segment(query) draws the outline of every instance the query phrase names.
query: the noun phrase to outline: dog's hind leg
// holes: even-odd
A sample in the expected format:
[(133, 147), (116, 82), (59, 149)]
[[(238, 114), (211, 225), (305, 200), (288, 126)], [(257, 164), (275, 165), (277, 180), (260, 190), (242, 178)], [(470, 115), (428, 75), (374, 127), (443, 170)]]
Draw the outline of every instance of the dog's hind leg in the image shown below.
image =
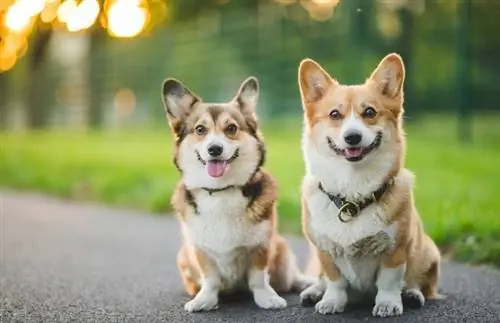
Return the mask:
[(431, 266), (427, 272), (427, 282), (423, 285), (422, 292), (425, 298), (432, 300), (437, 300), (445, 298), (445, 296), (439, 293), (438, 284), (440, 276), (440, 266), (439, 261), (435, 261)]
[(184, 244), (178, 252), (177, 257), (177, 264), (182, 280), (184, 286), (187, 293), (192, 297), (196, 295), (200, 291), (201, 287), (199, 282), (200, 276), (196, 267), (190, 260), (188, 248)]
[(314, 283), (315, 279), (305, 275), (299, 270), (295, 256), (284, 238), (278, 235), (275, 239), (273, 251), (270, 257), (269, 271), (270, 277), (270, 285), (278, 292), (285, 292), (296, 291), (300, 292)]

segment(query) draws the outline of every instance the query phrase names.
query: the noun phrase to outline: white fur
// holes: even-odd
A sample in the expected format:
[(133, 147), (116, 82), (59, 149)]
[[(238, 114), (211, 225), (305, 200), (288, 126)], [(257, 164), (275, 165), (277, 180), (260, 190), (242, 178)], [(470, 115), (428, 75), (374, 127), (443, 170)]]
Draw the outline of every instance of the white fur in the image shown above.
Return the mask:
[[(201, 141), (185, 139), (181, 143), (175, 160), (182, 171), (182, 180), (185, 187), (193, 194), (196, 201), (196, 209), (188, 208), (181, 222), (181, 226), (186, 245), (192, 246), (206, 254), (207, 262), (202, 265), (209, 267), (200, 280), (201, 289), (195, 297), (185, 305), (185, 309), (190, 312), (215, 309), (217, 305), (219, 292), (243, 288), (250, 289), (258, 306), (265, 308), (282, 308), (286, 306), (286, 301), (278, 295), (270, 285), (267, 269), (257, 271), (251, 264), (251, 252), (258, 246), (269, 246), (273, 226), (268, 219), (257, 223), (246, 215), (248, 203), (248, 199), (242, 195), (241, 187), (248, 182), (256, 171), (261, 158), (260, 141), (250, 134), (242, 132), (237, 140), (232, 140), (212, 129)], [(165, 107), (171, 116), (178, 119), (185, 115), (187, 110), (191, 109), (194, 98), (183, 85), (173, 79), (164, 83)], [(230, 104), (238, 104), (240, 109), (255, 116), (255, 107), (258, 97), (258, 81), (254, 78), (249, 78), (243, 82), (237, 95)], [(209, 147), (215, 144), (223, 147), (222, 155), (217, 159), (230, 160), (238, 150), (238, 156), (228, 166), (223, 176), (216, 178), (209, 176), (205, 163), (212, 158), (208, 154)], [(292, 282), (296, 285), (304, 284), (308, 281), (299, 273), (294, 264), (285, 268), (290, 272), (282, 273), (286, 277), (292, 276)], [(210, 194), (206, 189), (222, 189), (223, 190)], [(289, 258), (295, 260), (290, 253)]]
[(252, 291), (255, 303), (260, 307), (266, 309), (276, 309), (285, 308), (287, 304), (286, 300), (279, 296), (269, 284), (269, 276), (266, 270), (259, 270), (254, 268), (249, 271), (248, 283), (251, 291)]
[(404, 286), (404, 278), (406, 267), (406, 263), (393, 268), (386, 268), (382, 265), (376, 281), (378, 291), (375, 300), (375, 304), (372, 315), (386, 317), (384, 316), (401, 315), (403, 312), (403, 307), (401, 293), (402, 289)]
[(321, 298), (325, 292), (326, 288), (326, 283), (324, 279), (321, 278), (316, 280), (316, 282), (305, 289), (300, 293), (300, 296), (301, 300), (307, 300), (311, 299), (313, 300), (317, 300)]
[[(342, 156), (337, 155), (328, 145), (327, 140), (327, 136), (331, 137), (337, 146), (344, 147), (345, 145), (341, 135), (336, 137), (334, 132), (330, 125), (317, 124), (312, 130), (311, 136), (304, 130), (302, 142), (302, 149), (304, 157), (306, 169), (306, 174), (314, 177), (322, 182), (323, 186), (328, 192), (337, 193), (341, 192), (346, 198), (354, 200), (359, 198), (368, 196), (380, 186), (387, 174), (393, 166), (399, 153), (391, 143), (395, 134), (386, 129), (376, 129), (383, 131), (382, 142), (378, 149), (373, 151), (359, 162), (349, 162)], [(315, 140), (311, 140), (309, 136), (316, 138)]]
[(339, 280), (335, 281), (331, 281), (326, 278), (326, 287), (325, 292), (321, 301), (316, 304), (316, 309), (319, 313), (324, 314), (340, 313), (343, 312), (348, 301), (348, 297), (346, 289), (347, 287), (347, 282), (342, 276)]
[[(203, 187), (208, 188), (220, 188), (232, 185), (242, 185), (248, 181), (255, 170), (258, 164), (260, 156), (257, 145), (257, 140), (249, 135), (245, 142), (231, 141), (221, 134), (210, 133), (200, 142), (193, 146), (191, 143), (186, 140), (182, 142), (179, 149), (178, 162), (183, 170), (183, 181), (188, 189)], [(209, 176), (204, 165), (198, 160), (195, 149), (205, 161), (209, 159), (208, 151), (208, 147), (215, 143), (222, 145), (223, 149), (222, 159), (226, 160), (231, 158), (237, 149), (239, 149), (239, 157), (229, 164), (229, 168), (224, 175), (218, 178), (213, 178)]]
[[(342, 223), (337, 217), (338, 209), (323, 192), (318, 189), (318, 183), (321, 182), (325, 190), (333, 194), (341, 194), (348, 199), (355, 200), (369, 196), (372, 192), (378, 189), (398, 158), (399, 154), (392, 141), (396, 134), (382, 127), (369, 129), (359, 120), (353, 116), (349, 116), (336, 136), (330, 126), (318, 124), (310, 132), (304, 130), (302, 145), (306, 168), (306, 175), (304, 179), (304, 185), (309, 188), (305, 197), (310, 215), (310, 222), (311, 232), (319, 248), (331, 253), (334, 244), (346, 247), (355, 242), (384, 230), (394, 239), (396, 234), (396, 224), (388, 226), (382, 221), (384, 209), (378, 205), (369, 206), (350, 222)], [(335, 258), (335, 262), (348, 284), (349, 288), (362, 293), (375, 294), (377, 289), (376, 282), (376, 276), (380, 263), (380, 257), (366, 257), (355, 259), (344, 256)], [(338, 147), (346, 147), (342, 136), (345, 132), (354, 129), (362, 132), (363, 138), (362, 146), (368, 146), (375, 138), (377, 131), (384, 130), (381, 144), (378, 148), (367, 155), (363, 160), (353, 163), (338, 155), (327, 145), (327, 136), (333, 139)]]
[(218, 302), (218, 297), (220, 282), (218, 277), (214, 275), (214, 276), (204, 278), (201, 285), (201, 289), (198, 293), (193, 299), (186, 303), (184, 307), (186, 311), (191, 312), (204, 311), (208, 311), (217, 308)]
[(376, 136), (377, 132), (367, 127), (366, 126), (359, 117), (351, 113), (343, 122), (340, 129), (339, 138), (335, 142), (337, 146), (341, 148), (345, 148), (348, 146), (344, 140), (345, 136), (348, 132), (355, 131), (361, 134), (362, 138), (361, 142), (356, 146), (366, 147), (370, 145), (374, 140)]
[(219, 145), (223, 147), (223, 151), (220, 157), (221, 159), (226, 160), (230, 159), (233, 155), (238, 147), (238, 143), (233, 141), (228, 140), (224, 134), (212, 132), (206, 136), (200, 143), (195, 144), (193, 148), (197, 150), (200, 154), (200, 155), (205, 161), (210, 159), (210, 155), (208, 154), (208, 150), (210, 146), (215, 145)]
[[(329, 199), (325, 194), (317, 188), (312, 194), (306, 197), (310, 215), (310, 225), (316, 242), (319, 248), (330, 253), (334, 243), (339, 245), (345, 248), (353, 243), (366, 237), (374, 235), (380, 231), (384, 231), (394, 238), (396, 234), (396, 225), (386, 226), (381, 219), (382, 208), (376, 205), (369, 206), (359, 214), (357, 218), (352, 221), (345, 223), (340, 222), (337, 216), (338, 209)], [(376, 274), (380, 260), (374, 257), (366, 257), (357, 259), (353, 259), (343, 256), (335, 259), (337, 265), (352, 288), (361, 291), (374, 292)], [(305, 180), (313, 185), (318, 181), (308, 176)]]
[(245, 214), (248, 201), (243, 196), (240, 189), (230, 189), (210, 195), (207, 191), (200, 191), (196, 196), (199, 214), (188, 214), (183, 225), (184, 237), (197, 247), (205, 252), (214, 262), (222, 283), (222, 288), (227, 289), (236, 288), (245, 283), (244, 279), (247, 271), (250, 266), (250, 252), (252, 248), (269, 243), (269, 236), (270, 224), (266, 220), (255, 225)]

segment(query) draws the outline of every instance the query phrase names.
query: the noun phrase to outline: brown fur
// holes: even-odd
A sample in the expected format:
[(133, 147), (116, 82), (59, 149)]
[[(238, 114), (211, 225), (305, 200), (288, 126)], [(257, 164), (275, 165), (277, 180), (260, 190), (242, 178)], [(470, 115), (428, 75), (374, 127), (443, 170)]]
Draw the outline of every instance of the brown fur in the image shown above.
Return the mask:
[[(257, 156), (248, 154), (237, 158), (251, 158), (258, 163), (246, 182), (241, 185), (231, 185), (221, 189), (240, 192), (246, 206), (245, 216), (248, 221), (241, 224), (243, 228), (254, 228), (265, 221), (268, 225), (265, 232), (269, 234), (268, 238), (262, 238), (262, 242), (251, 250), (244, 246), (240, 247), (241, 251), (240, 255), (248, 255), (251, 267), (261, 270), (268, 269), (271, 286), (277, 291), (290, 291), (293, 286), (302, 289), (306, 286), (294, 286), (303, 282), (299, 277), (294, 257), (286, 242), (277, 232), (277, 212), (276, 207), (278, 186), (274, 178), (262, 168), (265, 160), (265, 146), (259, 130), (256, 116), (254, 112), (258, 87), (257, 80), (249, 78), (241, 86), (235, 98), (226, 103), (206, 103), (178, 81), (171, 79), (165, 81), (163, 89), (164, 101), (168, 120), (175, 137), (174, 163), (181, 173), (185, 172), (179, 162), (180, 149), (193, 146), (210, 133), (222, 134), (230, 141), (237, 141), (240, 147), (247, 145), (255, 146)], [(200, 291), (202, 278), (210, 276), (214, 261), (205, 253), (184, 237), (182, 246), (178, 253), (177, 263), (185, 289), (190, 296), (194, 296)], [(219, 193), (203, 187), (188, 187), (180, 180), (171, 199), (174, 213), (183, 224), (187, 224), (190, 217), (198, 217), (198, 199), (209, 199)], [(225, 290), (225, 284), (221, 282), (221, 291)], [(239, 253), (238, 247), (235, 252)]]
[[(360, 116), (366, 107), (372, 107), (377, 113), (374, 118), (362, 118), (366, 126), (380, 125), (391, 130), (397, 135), (393, 144), (398, 148), (399, 158), (385, 178), (396, 177), (395, 184), (379, 202), (385, 209), (383, 220), (389, 225), (393, 223), (397, 224), (396, 246), (394, 250), (383, 257), (382, 266), (394, 267), (407, 262), (406, 280), (408, 287), (422, 290), (426, 298), (438, 298), (438, 282), (440, 274), (440, 253), (432, 239), (425, 233), (413, 199), (413, 175), (403, 167), (406, 144), (402, 121), (404, 96), (403, 91), (403, 83), (405, 76), (404, 63), (398, 54), (390, 54), (384, 58), (364, 84), (347, 86), (330, 77), (327, 72), (311, 59), (306, 59), (301, 62), (299, 69), (299, 83), (304, 111), (304, 115), (307, 135), (314, 136), (312, 130), (316, 124), (326, 125), (338, 131), (342, 123), (342, 118), (353, 111)], [(307, 272), (319, 275), (322, 272), (333, 279), (337, 276), (331, 255), (319, 251), (312, 255)], [(309, 216), (306, 199), (302, 198), (302, 225), (304, 233), (314, 249), (315, 244), (314, 236), (308, 224)], [(303, 197), (308, 196), (316, 187), (304, 183), (302, 190)], [(389, 82), (385, 73), (389, 67), (396, 70), (396, 79)], [(334, 121), (329, 115), (333, 108), (338, 110), (342, 117)], [(312, 80), (311, 75), (316, 75)], [(392, 87), (395, 83), (399, 86)]]
[[(277, 229), (277, 214), (276, 210), (277, 186), (273, 178), (266, 171), (262, 170), (255, 174), (254, 178), (246, 185), (242, 189), (243, 194), (248, 194), (249, 204), (247, 212), (247, 216), (256, 223), (266, 220), (271, 220), (269, 221), (271, 228), (269, 245), (255, 248), (251, 253), (252, 265), (260, 269), (267, 267), (269, 272), (271, 286), (278, 292), (285, 292), (290, 290), (292, 281), (284, 273), (284, 268), (290, 260), (291, 255), (291, 251), (285, 239), (278, 234)], [(184, 243), (178, 253), (177, 259), (177, 263), (186, 291), (190, 296), (194, 296), (200, 289), (199, 280), (202, 276), (207, 274), (210, 269), (209, 263), (210, 259), (205, 256), (202, 252), (190, 244)], [(187, 208), (195, 208), (188, 196), (188, 191), (180, 181), (173, 195), (172, 202), (175, 214), (182, 221), (186, 215)]]

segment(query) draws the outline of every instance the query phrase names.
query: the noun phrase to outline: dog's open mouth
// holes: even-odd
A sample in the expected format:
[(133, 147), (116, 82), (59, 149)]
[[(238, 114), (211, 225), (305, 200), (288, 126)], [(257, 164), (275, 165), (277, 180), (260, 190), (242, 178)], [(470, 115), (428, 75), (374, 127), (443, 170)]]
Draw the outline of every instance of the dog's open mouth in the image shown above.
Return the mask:
[(336, 153), (345, 157), (348, 161), (353, 162), (359, 161), (361, 160), (372, 151), (379, 147), (381, 143), (382, 139), (382, 132), (378, 132), (374, 140), (369, 146), (365, 147), (351, 147), (342, 149), (338, 147), (330, 137), (327, 137), (327, 141), (330, 148)]
[(219, 158), (204, 161), (198, 151), (196, 151), (197, 157), (200, 162), (204, 165), (208, 175), (211, 177), (216, 178), (223, 176), (227, 172), (229, 168), (231, 163), (239, 156), (239, 148), (234, 153), (230, 158), (226, 160), (218, 159)]

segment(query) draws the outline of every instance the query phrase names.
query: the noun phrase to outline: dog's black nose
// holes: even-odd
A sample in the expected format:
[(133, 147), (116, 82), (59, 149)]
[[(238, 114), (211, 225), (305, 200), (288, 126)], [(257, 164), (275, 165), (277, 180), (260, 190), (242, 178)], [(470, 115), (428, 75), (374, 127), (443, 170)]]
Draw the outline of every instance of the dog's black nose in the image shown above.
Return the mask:
[(349, 145), (356, 145), (360, 143), (362, 139), (362, 135), (359, 132), (353, 131), (349, 132), (347, 132), (344, 136), (344, 138), (345, 142)]
[(214, 145), (209, 146), (207, 150), (208, 150), (209, 155), (213, 157), (217, 157), (221, 155), (223, 151), (223, 147), (219, 145), (214, 144)]

